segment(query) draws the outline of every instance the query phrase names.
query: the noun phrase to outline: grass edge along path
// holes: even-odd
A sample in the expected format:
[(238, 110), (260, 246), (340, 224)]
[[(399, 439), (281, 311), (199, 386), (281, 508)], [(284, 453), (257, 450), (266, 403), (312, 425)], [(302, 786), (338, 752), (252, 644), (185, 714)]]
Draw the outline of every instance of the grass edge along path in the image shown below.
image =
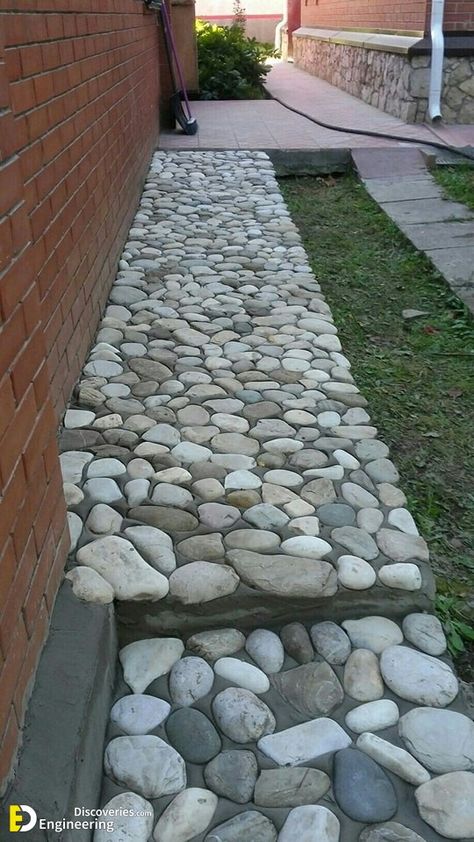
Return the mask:
[(443, 189), (447, 198), (463, 203), (468, 206), (471, 210), (474, 210), (474, 166), (467, 164), (466, 165), (446, 166), (440, 166), (433, 169), (431, 173), (437, 182)]
[[(474, 679), (474, 489), (470, 484), (474, 471), (473, 429), (474, 407), (474, 323), (466, 307), (448, 288), (445, 281), (425, 256), (417, 251), (378, 207), (353, 175), (331, 178), (297, 178), (280, 180), (280, 186), (293, 218), (300, 231), (312, 268), (331, 307), (343, 346), (351, 361), (353, 374), (362, 393), (369, 399), (369, 411), (401, 473), (401, 485), (421, 533), (428, 542), (438, 587), (437, 610), (448, 637), (450, 650), (465, 681)], [(404, 312), (417, 310), (421, 315)]]

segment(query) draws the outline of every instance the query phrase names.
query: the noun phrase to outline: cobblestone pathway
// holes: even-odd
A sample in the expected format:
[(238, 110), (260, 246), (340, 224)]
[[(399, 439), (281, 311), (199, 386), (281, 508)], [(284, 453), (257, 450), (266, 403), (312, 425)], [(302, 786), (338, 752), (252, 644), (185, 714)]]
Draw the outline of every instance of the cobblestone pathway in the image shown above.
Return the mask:
[[(429, 842), (474, 837), (474, 725), (464, 713), (440, 624), (431, 613), (433, 585), (426, 548), (397, 485), (398, 473), (368, 416), (365, 400), (354, 383), (331, 316), (282, 199), (269, 160), (260, 152), (156, 153), (95, 345), (64, 421), (61, 456), (73, 543), (69, 579), (78, 598), (102, 602), (117, 600), (121, 667), (105, 755), (104, 804), (155, 813), (116, 820), (115, 842), (339, 842)], [(95, 842), (111, 839), (106, 831), (96, 831)]]

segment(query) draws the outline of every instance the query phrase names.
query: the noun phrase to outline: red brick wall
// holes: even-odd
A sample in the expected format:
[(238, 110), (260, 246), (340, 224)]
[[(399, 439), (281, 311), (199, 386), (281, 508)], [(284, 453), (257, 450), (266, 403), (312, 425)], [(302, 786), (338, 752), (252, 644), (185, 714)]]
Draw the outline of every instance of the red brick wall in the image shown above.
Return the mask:
[(9, 772), (19, 736), (29, 690), (47, 630), (68, 547), (64, 505), (55, 436), (57, 420), (66, 403), (96, 329), (158, 134), (158, 68), (156, 18), (136, 0), (0, 0), (0, 363), (0, 744), (0, 790)]
[[(392, 30), (423, 32), (425, 27), (426, 7), (426, 0), (374, 0), (301, 0), (301, 6), (302, 26), (309, 26), (325, 28), (362, 29), (369, 29)], [(462, 0), (468, 4), (472, 0)]]
[[(467, 31), (474, 32), (474, 0), (446, 0), (445, 7), (444, 31)], [(428, 31), (429, 29), (429, 17), (431, 14), (431, 2), (428, 0), (428, 7), (427, 11), (428, 15)]]
[[(302, 26), (326, 28), (359, 29), (372, 29), (400, 31), (429, 31), (431, 10), (431, 0), (399, 0), (395, 3), (388, 0), (301, 0)], [(445, 0), (445, 31), (474, 31), (474, 0)]]

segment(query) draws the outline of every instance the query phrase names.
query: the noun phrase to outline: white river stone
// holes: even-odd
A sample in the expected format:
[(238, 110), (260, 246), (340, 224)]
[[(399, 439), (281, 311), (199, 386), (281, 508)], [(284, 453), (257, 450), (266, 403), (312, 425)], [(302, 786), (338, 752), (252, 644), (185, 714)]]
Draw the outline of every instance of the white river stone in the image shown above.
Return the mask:
[(314, 536), (304, 535), (290, 538), (282, 542), (281, 549), (290, 555), (308, 558), (320, 559), (332, 551), (332, 546), (327, 541)]
[(422, 583), (422, 575), (417, 565), (410, 563), (394, 563), (396, 564), (384, 565), (379, 569), (378, 574), (380, 581), (387, 587), (410, 591), (420, 590)]
[(169, 688), (171, 697), (174, 704), (183, 707), (191, 706), (196, 701), (205, 696), (211, 691), (214, 681), (214, 674), (213, 670), (203, 658), (195, 656), (187, 656), (182, 658), (174, 664), (169, 675)]
[(159, 529), (151, 526), (142, 525), (125, 528), (125, 535), (134, 545), (146, 561), (163, 574), (170, 574), (176, 567), (176, 560), (172, 540), (166, 533)]
[(352, 743), (351, 739), (338, 723), (329, 718), (321, 717), (270, 735), (262, 737), (258, 742), (258, 748), (268, 757), (281, 766), (293, 766), (316, 759), (326, 754), (334, 752), (347, 747)]
[(135, 693), (141, 693), (157, 678), (170, 672), (174, 663), (180, 659), (184, 649), (182, 641), (177, 638), (157, 638), (155, 639), (147, 639), (133, 642), (122, 648), (119, 652), (119, 657), (123, 670), (125, 681)]
[(407, 640), (427, 654), (434, 656), (441, 655), (446, 651), (447, 645), (446, 638), (440, 621), (435, 615), (419, 613), (413, 613), (405, 617), (402, 624), (402, 629)]
[(438, 774), (456, 771), (474, 771), (474, 724), (469, 717), (454, 711), (426, 707), (413, 709), (400, 718), (399, 733), (408, 749), (420, 762), (430, 770)]
[(457, 678), (447, 664), (433, 657), (404, 646), (389, 646), (381, 655), (381, 671), (385, 682), (390, 689), (404, 699), (420, 704), (436, 707), (444, 707), (450, 704), (456, 697), (459, 689)]
[(451, 839), (469, 839), (474, 837), (474, 774), (469, 772), (452, 772), (436, 778), (420, 786), (415, 792), (415, 797), (420, 814), (424, 821), (440, 834)]
[(78, 564), (92, 568), (104, 578), (113, 587), (115, 595), (118, 599), (136, 601), (145, 600), (156, 601), (162, 599), (169, 591), (168, 580), (160, 573), (147, 564), (130, 542), (118, 536), (108, 536), (96, 540), (84, 546), (78, 551), (76, 556)]
[(135, 791), (147, 798), (156, 798), (166, 795), (172, 795), (184, 789), (186, 785), (186, 770), (183, 758), (170, 746), (157, 736), (152, 735), (138, 736), (117, 737), (108, 744), (105, 753), (104, 766), (106, 774), (119, 784)]
[(278, 837), (278, 842), (315, 842), (339, 842), (340, 834), (340, 823), (336, 816), (326, 807), (318, 805), (302, 805), (291, 810)]
[(160, 817), (154, 831), (153, 837), (156, 842), (187, 842), (206, 830), (212, 821), (218, 802), (218, 796), (206, 789), (195, 787), (191, 787), (178, 794), (166, 808)]
[(403, 642), (403, 636), (402, 631), (396, 623), (386, 618), (378, 616), (371, 616), (356, 620), (344, 620), (341, 625), (347, 633), (353, 645), (358, 648), (368, 649), (376, 654), (380, 654), (385, 648)]
[(356, 746), (378, 763), (413, 785), (419, 785), (429, 780), (430, 776), (429, 772), (407, 751), (372, 733), (367, 732), (360, 735), (356, 742)]
[(112, 723), (117, 726), (128, 735), (144, 735), (157, 728), (167, 717), (171, 710), (170, 703), (150, 695), (140, 694), (131, 694), (118, 700), (111, 709), (110, 718)]
[(236, 658), (225, 657), (216, 661), (214, 667), (215, 673), (233, 684), (251, 691), (257, 694), (268, 692), (270, 686), (269, 680), (263, 671), (251, 664)]
[(114, 601), (114, 590), (108, 582), (94, 570), (88, 567), (79, 566), (75, 567), (66, 574), (65, 578), (71, 582), (74, 595), (79, 599), (89, 602), (100, 604), (108, 604)]
[(247, 652), (263, 671), (268, 674), (279, 672), (284, 662), (284, 648), (279, 636), (275, 633), (266, 629), (256, 629), (248, 635), (245, 646)]
[(371, 587), (376, 582), (376, 574), (372, 566), (367, 562), (355, 556), (347, 555), (343, 555), (337, 560), (338, 580), (345, 587), (354, 590), (363, 590)]
[(169, 580), (170, 594), (175, 597), (184, 605), (205, 603), (231, 594), (237, 589), (240, 579), (231, 566), (203, 561), (195, 561), (182, 566), (172, 573)]
[[(118, 795), (109, 800), (103, 807), (104, 811), (109, 811), (108, 816), (113, 824), (113, 836), (114, 842), (148, 842), (153, 828), (154, 812), (151, 803), (135, 793), (127, 792)], [(93, 842), (110, 842), (110, 832), (105, 828), (99, 828), (94, 831)]]
[(345, 720), (346, 726), (356, 733), (360, 734), (368, 731), (372, 732), (382, 730), (396, 724), (400, 717), (398, 706), (392, 700), (382, 699), (363, 704), (353, 709), (346, 714)]

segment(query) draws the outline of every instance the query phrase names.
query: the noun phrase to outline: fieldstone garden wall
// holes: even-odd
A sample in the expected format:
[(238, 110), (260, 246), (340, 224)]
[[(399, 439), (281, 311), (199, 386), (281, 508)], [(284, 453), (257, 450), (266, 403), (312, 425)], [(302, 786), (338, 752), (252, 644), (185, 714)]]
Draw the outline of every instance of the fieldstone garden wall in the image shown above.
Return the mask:
[[(293, 33), (293, 52), (295, 63), (298, 67), (329, 82), (366, 102), (408, 122), (424, 122), (427, 118), (430, 56), (410, 56), (344, 44), (330, 43), (307, 34)], [(444, 67), (444, 86), (442, 100), (443, 120), (448, 123), (474, 123), (474, 57), (446, 57)]]

